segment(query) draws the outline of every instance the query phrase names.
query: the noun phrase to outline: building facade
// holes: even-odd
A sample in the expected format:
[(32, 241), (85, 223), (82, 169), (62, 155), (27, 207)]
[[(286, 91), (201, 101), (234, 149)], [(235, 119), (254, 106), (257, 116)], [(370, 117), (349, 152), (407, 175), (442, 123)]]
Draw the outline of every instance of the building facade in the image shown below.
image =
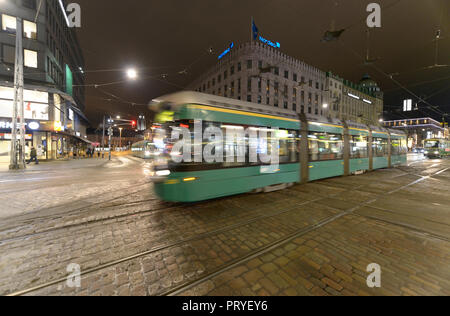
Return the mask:
[(86, 146), (86, 128), (89, 122), (83, 113), (85, 105), (84, 78), (84, 61), (74, 28), (69, 28), (65, 9), (66, 1), (54, 0), (4, 0), (0, 4), (0, 162), (9, 162), (9, 154), (11, 143), (11, 128), (14, 94), (14, 76), (15, 50), (17, 21), (22, 22), (23, 34), (24, 80), (24, 104), (26, 128), (26, 152), (33, 146), (37, 149), (39, 159), (48, 160), (68, 157), (75, 147)]
[(287, 109), (302, 113), (349, 120), (370, 125), (377, 125), (383, 110), (383, 95), (374, 82), (367, 77), (363, 78), (360, 84), (354, 84), (287, 55), (277, 49), (260, 42), (255, 41), (236, 46), (232, 45), (226, 55), (221, 55), (218, 63), (212, 68), (191, 84), (188, 88), (195, 91)]
[(401, 130), (407, 134), (408, 140), (408, 145), (409, 151), (416, 147), (420, 148), (424, 148), (424, 141), (427, 139), (432, 139), (436, 138), (443, 139), (450, 139), (449, 137), (450, 135), (448, 125), (445, 125), (429, 117), (421, 117), (423, 118), (418, 118), (391, 120), (383, 122), (383, 126), (387, 128)]

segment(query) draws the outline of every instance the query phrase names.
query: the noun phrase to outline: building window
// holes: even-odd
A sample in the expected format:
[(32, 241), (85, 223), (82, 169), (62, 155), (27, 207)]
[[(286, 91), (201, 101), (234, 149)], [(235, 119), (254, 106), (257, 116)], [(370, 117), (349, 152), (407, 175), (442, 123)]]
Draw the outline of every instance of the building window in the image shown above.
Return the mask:
[(250, 92), (252, 91), (252, 80), (250, 77), (248, 80), (247, 91)]
[(5, 63), (9, 63), (14, 64), (15, 62), (15, 47), (13, 46), (3, 45), (3, 60)]
[(298, 76), (297, 78), (297, 74), (294, 73), (293, 76), (293, 81), (296, 82), (297, 82)]
[(224, 80), (226, 80), (228, 76), (228, 72), (226, 71), (224, 71)]
[(224, 97), (228, 97), (228, 87), (226, 84), (224, 87)]
[(286, 99), (288, 96), (288, 86), (286, 85), (284, 85), (284, 89), (283, 94)]
[(241, 94), (241, 79), (238, 79), (238, 94)]
[(301, 103), (304, 104), (305, 102), (305, 92), (303, 91), (301, 91)]
[(270, 95), (270, 80), (267, 80), (266, 91), (267, 91), (267, 95)]
[(283, 104), (284, 108), (284, 109), (288, 109), (288, 102), (286, 101), (285, 100)]
[(274, 88), (275, 96), (278, 97), (279, 91), (279, 83), (277, 82), (274, 83)]
[(275, 67), (274, 69), (274, 73), (275, 75), (279, 75), (279, 67)]
[(214, 88), (215, 84), (215, 79), (216, 78), (212, 79), (212, 85)]
[(260, 60), (258, 63), (258, 68), (261, 69), (263, 68), (263, 62)]
[(261, 104), (262, 103), (262, 99), (261, 95), (258, 95), (258, 104)]
[(221, 75), (218, 75), (218, 81), (217, 79), (218, 83), (221, 83)]
[(233, 66), (235, 65), (231, 66), (230, 71), (230, 75), (234, 75), (235, 70), (235, 66)]
[(274, 107), (278, 107), (278, 99), (275, 99), (274, 102)]
[(308, 95), (308, 104), (311, 105), (312, 101), (312, 95), (310, 92)]
[(242, 69), (242, 65), (240, 61), (238, 64), (238, 71), (239, 73)]
[(16, 19), (15, 17), (4, 14), (2, 14), (2, 30), (12, 34), (15, 34), (16, 32), (16, 23), (17, 25)]
[(261, 78), (259, 78), (258, 81), (258, 92), (261, 93), (262, 91), (262, 85)]
[(252, 96), (251, 95), (247, 95), (247, 100), (248, 102), (252, 102)]
[(247, 69), (252, 69), (252, 65), (253, 66), (252, 60), (247, 60)]
[(233, 80), (231, 83), (231, 94), (230, 92), (231, 97), (234, 97), (235, 85)]
[(301, 113), (304, 114), (305, 112), (305, 108), (303, 104), (301, 107)]
[(37, 38), (37, 28), (36, 23), (24, 20), (24, 34), (26, 38), (36, 40)]
[(297, 104), (295, 103), (293, 103), (293, 111), (295, 111), (296, 113), (297, 109)]
[(219, 88), (218, 91), (218, 95), (221, 96), (222, 96), (221, 88)]
[(266, 104), (269, 105), (270, 103), (270, 99), (268, 96), (266, 99)]
[(25, 67), (34, 68), (38, 68), (38, 56), (36, 51), (29, 50), (25, 49), (24, 52), (24, 65)]
[(287, 79), (289, 79), (289, 71), (285, 71), (284, 73), (284, 77)]
[(313, 81), (311, 80), (309, 80), (309, 87), (313, 87)]
[(311, 114), (312, 114), (312, 108), (310, 107), (308, 107), (308, 113)]

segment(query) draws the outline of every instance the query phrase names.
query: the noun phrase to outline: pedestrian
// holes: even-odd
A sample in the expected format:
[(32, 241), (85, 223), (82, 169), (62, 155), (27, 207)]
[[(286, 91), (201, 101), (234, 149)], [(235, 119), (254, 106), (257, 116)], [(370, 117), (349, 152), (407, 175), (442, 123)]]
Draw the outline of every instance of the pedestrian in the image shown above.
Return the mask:
[(35, 161), (36, 166), (39, 162), (37, 158), (37, 152), (35, 148), (33, 147), (32, 146), (30, 153), (30, 158), (28, 162), (26, 163), (29, 164), (33, 161)]

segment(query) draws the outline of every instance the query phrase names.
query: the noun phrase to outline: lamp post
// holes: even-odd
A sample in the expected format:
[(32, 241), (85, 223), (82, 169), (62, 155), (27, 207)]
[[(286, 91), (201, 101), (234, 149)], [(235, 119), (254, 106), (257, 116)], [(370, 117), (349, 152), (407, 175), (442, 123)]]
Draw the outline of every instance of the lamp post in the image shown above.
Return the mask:
[(120, 132), (119, 145), (120, 150), (122, 148), (122, 144), (121, 140), (122, 136), (122, 132), (123, 128), (121, 126), (119, 129)]
[[(26, 169), (25, 158), (25, 126), (24, 117), (23, 94), (24, 83), (23, 70), (23, 47), (22, 38), (23, 34), (22, 27), (22, 19), (18, 17), (16, 19), (16, 36), (15, 59), (14, 86), (14, 99), (11, 130), (12, 134), (11, 140), (10, 163), (9, 169), (14, 170), (22, 168)], [(17, 136), (19, 135), (19, 141), (17, 141)]]

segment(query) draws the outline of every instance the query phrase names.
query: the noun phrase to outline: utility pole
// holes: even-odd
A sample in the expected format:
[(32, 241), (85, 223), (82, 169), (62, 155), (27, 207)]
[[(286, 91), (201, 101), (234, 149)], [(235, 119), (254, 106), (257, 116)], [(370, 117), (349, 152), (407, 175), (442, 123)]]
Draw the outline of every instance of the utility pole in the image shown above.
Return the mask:
[[(14, 98), (12, 123), (11, 130), (12, 134), (11, 141), (10, 164), (9, 169), (14, 170), (26, 168), (25, 159), (25, 124), (24, 117), (23, 94), (24, 83), (23, 72), (23, 49), (22, 38), (23, 34), (22, 27), (22, 18), (16, 18), (16, 38), (15, 61), (14, 84)], [(19, 142), (18, 138), (19, 135)]]
[(110, 117), (109, 123), (110, 121), (108, 130), (109, 136), (109, 161), (111, 161), (111, 154), (112, 156), (111, 150), (111, 146), (112, 136), (113, 130), (111, 124), (112, 119)]
[(102, 143), (102, 159), (104, 158), (104, 154), (105, 142), (105, 116), (104, 114), (103, 121), (103, 128)]

